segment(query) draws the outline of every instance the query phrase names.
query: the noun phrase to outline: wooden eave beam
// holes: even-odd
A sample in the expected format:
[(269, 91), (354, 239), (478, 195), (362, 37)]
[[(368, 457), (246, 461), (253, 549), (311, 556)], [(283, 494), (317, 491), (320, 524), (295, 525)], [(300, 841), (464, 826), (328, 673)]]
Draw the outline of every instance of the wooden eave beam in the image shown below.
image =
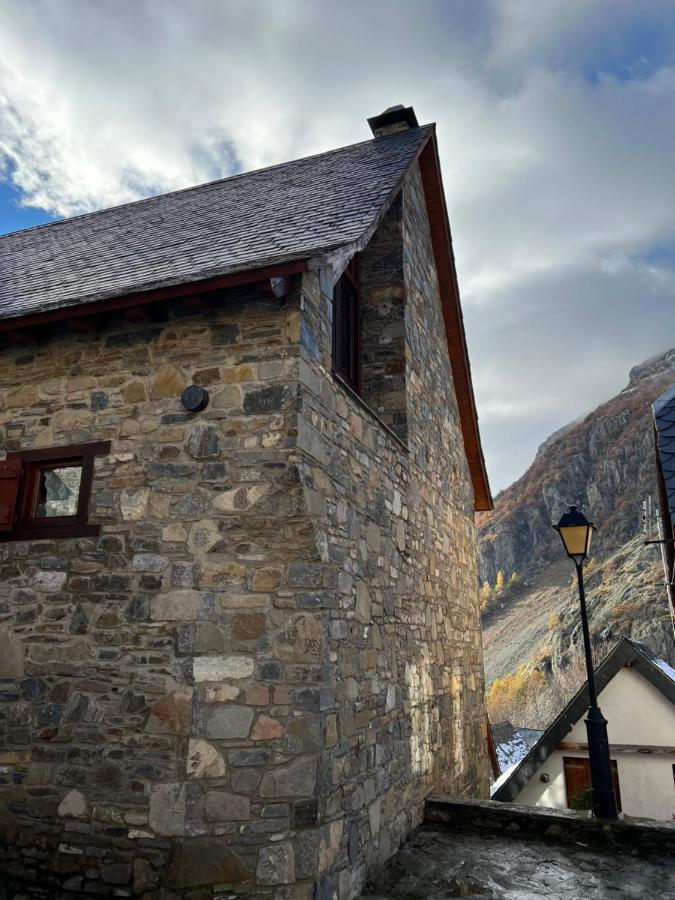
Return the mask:
[(232, 273), (222, 276), (94, 301), (0, 321), (0, 332), (16, 332), (60, 321), (92, 316), (146, 305), (162, 301), (202, 294), (247, 284), (254, 285), (267, 280), (285, 278), (307, 270), (307, 260), (303, 259), (269, 267)]
[(439, 285), (446, 335), (466, 454), (472, 478), (476, 511), (488, 511), (494, 508), (481, 443), (464, 326), (460, 302), (459, 290), (448, 216), (442, 182), (435, 128), (420, 154), (419, 161), (430, 227), (431, 237)]
[[(627, 744), (616, 744), (610, 742), (610, 754), (615, 753), (634, 753), (648, 755), (675, 755), (675, 747), (670, 745), (649, 745)], [(588, 754), (588, 745), (584, 743), (562, 741), (557, 749), (562, 752), (575, 752)]]

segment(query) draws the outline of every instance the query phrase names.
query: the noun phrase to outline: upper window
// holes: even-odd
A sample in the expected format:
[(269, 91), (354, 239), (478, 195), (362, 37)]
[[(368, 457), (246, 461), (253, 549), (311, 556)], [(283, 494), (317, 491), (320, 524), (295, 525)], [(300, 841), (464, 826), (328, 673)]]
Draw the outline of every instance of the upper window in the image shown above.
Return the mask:
[(361, 384), (360, 347), (361, 343), (361, 318), (359, 272), (359, 259), (357, 255), (352, 258), (347, 268), (335, 286), (333, 314), (333, 362), (334, 372), (341, 378), (356, 392), (360, 394)]
[(95, 536), (100, 533), (100, 525), (88, 523), (88, 510), (94, 471), (94, 456), (109, 454), (110, 441), (76, 445), (10, 452), (5, 461), (0, 462), (0, 539), (5, 541), (63, 537)]

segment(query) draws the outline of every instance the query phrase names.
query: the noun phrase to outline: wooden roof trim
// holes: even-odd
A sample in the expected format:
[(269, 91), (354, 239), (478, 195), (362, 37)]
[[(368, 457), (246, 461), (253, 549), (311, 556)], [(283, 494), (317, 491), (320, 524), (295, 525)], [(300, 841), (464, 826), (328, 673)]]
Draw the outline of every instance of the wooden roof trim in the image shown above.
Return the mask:
[(501, 773), (494, 737), (488, 714), (486, 712), (486, 726), (487, 736), (488, 756), (495, 781), (499, 778)]
[(471, 474), (477, 511), (488, 511), (493, 509), (493, 502), (481, 443), (464, 326), (448, 214), (443, 188), (435, 127), (421, 152), (419, 162), (425, 196), (437, 273), (447, 340), (466, 454)]
[(272, 266), (235, 272), (220, 276), (99, 300), (79, 304), (7, 319), (0, 320), (0, 332), (18, 331), (59, 321), (91, 316), (172, 299), (185, 297), (199, 293), (206, 293), (247, 284), (256, 284), (274, 278), (284, 277), (307, 270), (307, 260), (297, 260)]

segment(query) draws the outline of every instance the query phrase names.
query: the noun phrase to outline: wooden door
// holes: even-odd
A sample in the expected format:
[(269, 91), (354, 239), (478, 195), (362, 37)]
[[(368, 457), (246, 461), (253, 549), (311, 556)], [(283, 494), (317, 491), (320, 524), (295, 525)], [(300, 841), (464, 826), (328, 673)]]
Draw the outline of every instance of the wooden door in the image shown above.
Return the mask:
[[(563, 757), (567, 804), (567, 808), (581, 810), (592, 809), (592, 798), (590, 768), (590, 762), (589, 758), (571, 757)], [(611, 774), (617, 811), (621, 812), (621, 801), (617, 765), (616, 761), (611, 760)]]

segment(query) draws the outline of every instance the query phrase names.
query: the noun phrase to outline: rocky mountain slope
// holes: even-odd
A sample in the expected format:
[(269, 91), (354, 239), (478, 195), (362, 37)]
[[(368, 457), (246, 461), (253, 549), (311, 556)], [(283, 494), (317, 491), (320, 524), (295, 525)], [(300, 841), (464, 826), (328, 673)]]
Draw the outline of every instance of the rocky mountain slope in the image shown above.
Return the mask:
[[(482, 580), (488, 583), (483, 626), (487, 684), (526, 665), (550, 673), (563, 671), (580, 640), (577, 591), (571, 563), (564, 557), (560, 539), (551, 527), (570, 503), (577, 503), (598, 527), (593, 539), (592, 558), (586, 569), (590, 624), (601, 656), (622, 633), (647, 642), (661, 655), (674, 662), (675, 652), (658, 547), (644, 547), (641, 531), (642, 499), (650, 494), (656, 502), (655, 471), (651, 402), (675, 380), (675, 348), (632, 369), (625, 390), (586, 416), (558, 430), (542, 444), (531, 466), (524, 475), (496, 498), (494, 514), (483, 514), (479, 522), (479, 561)], [(496, 593), (493, 586), (501, 582), (500, 570), (507, 585), (510, 574), (518, 573), (518, 580)]]

